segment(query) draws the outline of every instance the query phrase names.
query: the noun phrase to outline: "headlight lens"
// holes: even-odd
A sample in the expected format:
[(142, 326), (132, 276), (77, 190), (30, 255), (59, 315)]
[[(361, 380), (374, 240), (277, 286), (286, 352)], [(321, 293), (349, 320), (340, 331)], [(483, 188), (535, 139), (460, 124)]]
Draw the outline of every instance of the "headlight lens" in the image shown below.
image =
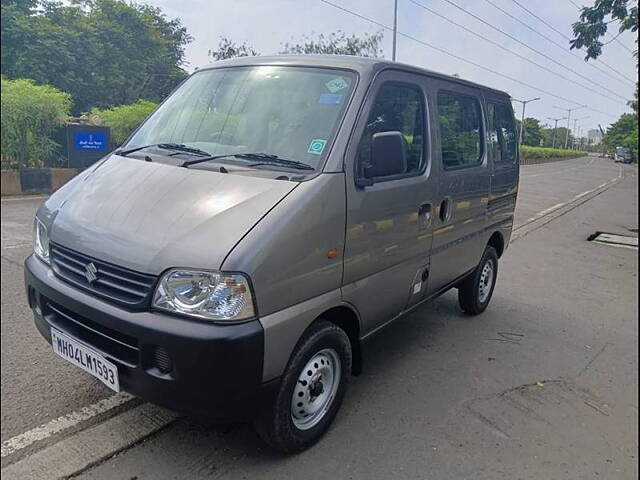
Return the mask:
[(154, 294), (153, 305), (158, 308), (214, 321), (238, 321), (250, 319), (255, 315), (251, 290), (247, 279), (243, 275), (195, 270), (185, 270), (173, 269), (163, 275)]
[(49, 243), (48, 232), (46, 227), (36, 216), (34, 221), (33, 236), (33, 245), (35, 254), (43, 261), (49, 264)]

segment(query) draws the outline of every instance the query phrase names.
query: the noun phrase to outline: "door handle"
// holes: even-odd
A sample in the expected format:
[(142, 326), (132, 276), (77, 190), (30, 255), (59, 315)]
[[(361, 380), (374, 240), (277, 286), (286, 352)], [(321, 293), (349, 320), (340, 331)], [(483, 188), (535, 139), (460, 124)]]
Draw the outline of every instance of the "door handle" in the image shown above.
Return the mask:
[(439, 215), (441, 222), (445, 223), (451, 220), (452, 212), (452, 201), (450, 197), (445, 197), (442, 201), (439, 208)]
[(432, 203), (423, 203), (418, 209), (418, 213), (419, 225), (420, 229), (426, 228), (431, 224), (432, 214)]

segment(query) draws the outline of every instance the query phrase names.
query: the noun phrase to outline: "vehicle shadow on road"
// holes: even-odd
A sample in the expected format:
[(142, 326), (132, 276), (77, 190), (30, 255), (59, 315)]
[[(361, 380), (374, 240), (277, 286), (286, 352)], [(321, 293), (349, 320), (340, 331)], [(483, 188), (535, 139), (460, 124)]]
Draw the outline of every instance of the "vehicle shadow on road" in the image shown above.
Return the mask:
[[(315, 456), (324, 450), (328, 452), (345, 444), (342, 440), (337, 440), (350, 425), (371, 419), (385, 412), (366, 412), (367, 405), (376, 405), (376, 397), (383, 396), (394, 403), (402, 403), (402, 392), (397, 389), (396, 381), (404, 376), (423, 375), (424, 365), (417, 357), (438, 348), (439, 338), (446, 325), (451, 322), (468, 323), (474, 319), (462, 313), (458, 306), (456, 296), (449, 294), (425, 305), (403, 318), (391, 324), (364, 343), (364, 373), (360, 376), (351, 378), (351, 387), (335, 422), (325, 438), (312, 448)], [(287, 461), (294, 457), (282, 455), (267, 447), (248, 424), (215, 424), (199, 418), (185, 418), (174, 429), (172, 444), (182, 444), (184, 436), (199, 439), (190, 455), (197, 465), (200, 457), (207, 466), (202, 465), (193, 473), (207, 475), (216, 472), (219, 476), (228, 460), (243, 457), (243, 469), (247, 462), (261, 468)], [(210, 464), (204, 460), (205, 456), (212, 459)], [(305, 456), (309, 452), (304, 452), (298, 456)]]

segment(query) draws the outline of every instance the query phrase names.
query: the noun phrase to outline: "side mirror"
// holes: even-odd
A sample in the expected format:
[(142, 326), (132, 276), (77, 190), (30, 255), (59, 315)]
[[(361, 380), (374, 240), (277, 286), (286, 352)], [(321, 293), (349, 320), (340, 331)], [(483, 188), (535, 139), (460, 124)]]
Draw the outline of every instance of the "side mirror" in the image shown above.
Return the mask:
[(374, 178), (396, 175), (405, 173), (407, 168), (407, 147), (406, 140), (400, 131), (388, 131), (374, 134), (372, 138), (370, 164), (363, 169), (362, 183), (368, 184), (372, 184)]

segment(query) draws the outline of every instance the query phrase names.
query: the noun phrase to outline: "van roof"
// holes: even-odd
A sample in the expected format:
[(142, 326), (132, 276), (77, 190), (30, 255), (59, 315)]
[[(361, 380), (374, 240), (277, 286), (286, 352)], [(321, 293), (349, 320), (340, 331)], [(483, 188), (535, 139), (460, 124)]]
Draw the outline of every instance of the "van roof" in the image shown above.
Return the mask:
[(200, 70), (224, 67), (237, 66), (262, 65), (308, 66), (338, 68), (354, 70), (362, 76), (372, 76), (380, 70), (391, 68), (443, 79), (453, 82), (491, 91), (510, 98), (510, 95), (506, 92), (449, 75), (407, 64), (376, 58), (345, 55), (330, 55), (309, 54), (305, 55), (283, 55), (242, 57), (214, 62), (201, 68)]

